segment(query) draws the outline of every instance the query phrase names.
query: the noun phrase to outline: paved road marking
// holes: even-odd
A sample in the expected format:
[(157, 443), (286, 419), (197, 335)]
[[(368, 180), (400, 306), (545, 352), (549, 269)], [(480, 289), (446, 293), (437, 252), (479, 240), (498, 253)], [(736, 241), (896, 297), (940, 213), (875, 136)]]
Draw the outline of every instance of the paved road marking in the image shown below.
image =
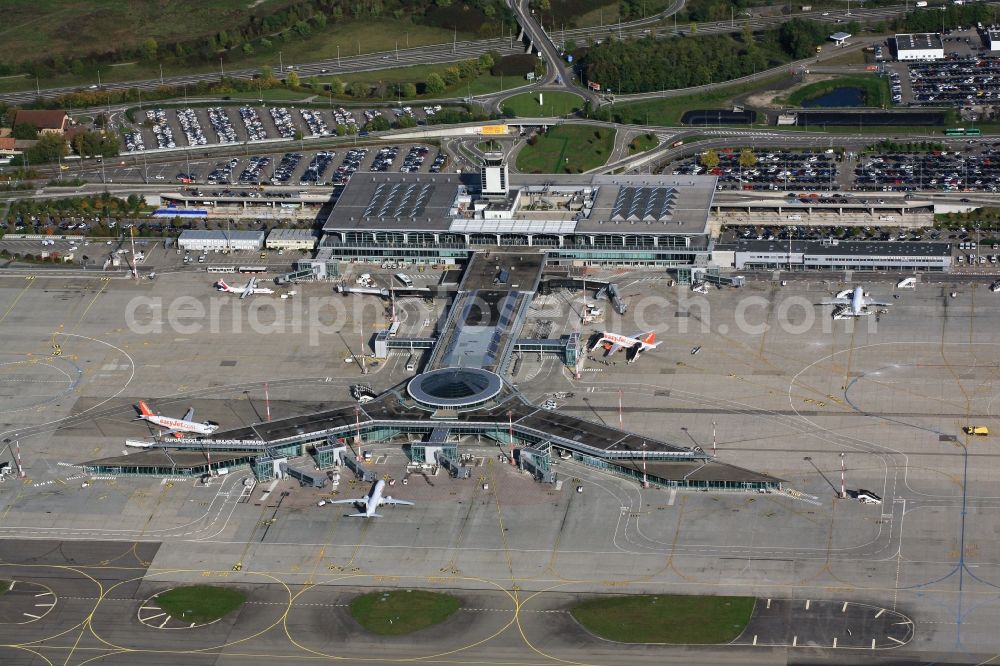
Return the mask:
[(673, 506), (675, 502), (677, 492), (676, 488), (671, 488), (671, 489), (667, 505), (669, 506)]
[[(888, 636), (886, 637), (900, 645), (906, 644), (905, 643), (905, 642), (896, 638), (892, 636)], [(874, 639), (873, 642), (874, 644)]]
[(848, 602), (845, 601), (842, 607), (842, 613), (845, 612), (846, 612), (848, 606)]
[(875, 616), (875, 618), (879, 618), (885, 611), (884, 607), (882, 610), (881, 608)]

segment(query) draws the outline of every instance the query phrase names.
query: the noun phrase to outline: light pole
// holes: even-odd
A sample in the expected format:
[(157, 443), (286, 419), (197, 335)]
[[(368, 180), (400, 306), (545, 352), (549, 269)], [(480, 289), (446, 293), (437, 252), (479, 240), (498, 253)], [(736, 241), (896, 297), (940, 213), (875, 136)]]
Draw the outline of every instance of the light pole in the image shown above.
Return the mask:
[(514, 442), (512, 426), (512, 410), (508, 410), (507, 414), (509, 421), (509, 451), (510, 465), (513, 466), (515, 465), (514, 454)]
[(840, 499), (846, 499), (847, 495), (846, 493), (845, 476), (845, 461), (846, 453), (840, 453), (841, 463), (841, 482)]

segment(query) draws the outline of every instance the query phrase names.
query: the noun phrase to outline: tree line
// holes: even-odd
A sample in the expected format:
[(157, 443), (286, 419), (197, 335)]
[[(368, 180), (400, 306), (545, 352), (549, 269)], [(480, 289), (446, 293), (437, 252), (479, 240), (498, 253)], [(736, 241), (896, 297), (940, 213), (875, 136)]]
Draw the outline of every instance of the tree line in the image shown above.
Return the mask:
[(636, 40), (619, 41), (611, 38), (588, 49), (581, 62), (588, 81), (597, 82), (621, 95), (697, 86), (740, 78), (797, 59), (806, 57), (828, 37), (823, 25), (813, 21), (794, 19), (785, 23), (777, 30), (755, 33), (747, 25), (739, 36), (726, 34), (656, 40), (652, 35)]

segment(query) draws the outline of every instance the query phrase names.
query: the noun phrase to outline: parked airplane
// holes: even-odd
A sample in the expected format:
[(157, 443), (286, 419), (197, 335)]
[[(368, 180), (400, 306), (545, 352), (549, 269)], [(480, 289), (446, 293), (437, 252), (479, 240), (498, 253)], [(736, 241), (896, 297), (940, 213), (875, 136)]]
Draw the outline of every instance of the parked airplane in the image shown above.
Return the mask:
[(863, 287), (859, 286), (851, 290), (845, 290), (837, 294), (834, 299), (822, 301), (821, 305), (832, 305), (839, 306), (833, 313), (834, 319), (844, 319), (865, 316), (877, 313), (875, 307), (889, 307), (890, 303), (874, 300), (864, 293)]
[(169, 429), (162, 435), (172, 435), (176, 438), (180, 438), (187, 434), (192, 433), (200, 435), (208, 435), (213, 433), (218, 429), (219, 425), (208, 421), (204, 422), (194, 422), (194, 408), (189, 408), (182, 418), (178, 419), (164, 416), (152, 411), (144, 401), (139, 401), (138, 408), (140, 415), (136, 420), (144, 420), (160, 427)]
[(241, 287), (236, 287), (228, 285), (225, 281), (221, 279), (216, 283), (216, 287), (221, 291), (229, 293), (238, 294), (241, 300), (252, 294), (274, 294), (273, 289), (257, 287), (257, 277), (251, 277), (247, 283)]
[(413, 502), (395, 499), (390, 496), (382, 496), (385, 486), (385, 480), (379, 480), (372, 487), (370, 491), (366, 496), (359, 499), (335, 500), (326, 502), (330, 504), (352, 504), (365, 507), (362, 513), (348, 514), (351, 517), (359, 517), (370, 518), (383, 516), (374, 512), (382, 505), (406, 505), (413, 506)]
[(661, 342), (655, 342), (656, 336), (655, 330), (647, 333), (641, 333), (634, 336), (627, 336), (610, 332), (602, 332), (590, 351), (594, 351), (602, 346), (606, 349), (605, 356), (611, 356), (625, 348), (627, 363), (633, 363), (643, 351), (658, 347)]

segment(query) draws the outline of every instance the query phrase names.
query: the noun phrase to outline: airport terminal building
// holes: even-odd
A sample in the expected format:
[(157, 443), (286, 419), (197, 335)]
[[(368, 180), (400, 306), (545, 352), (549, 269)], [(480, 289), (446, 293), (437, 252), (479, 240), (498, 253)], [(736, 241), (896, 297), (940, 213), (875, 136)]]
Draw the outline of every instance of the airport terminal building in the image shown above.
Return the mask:
[(914, 271), (943, 272), (951, 270), (952, 262), (950, 245), (943, 243), (908, 242), (889, 243), (865, 241), (792, 241), (740, 240), (734, 244), (716, 246), (713, 259), (717, 265), (734, 267), (738, 270), (821, 270)]
[(324, 227), (317, 260), (328, 263), (344, 261), (403, 261), (427, 264), (452, 264), (468, 258), (474, 251), (518, 247), (544, 250), (549, 265), (611, 265), (665, 267), (688, 265), (706, 261), (709, 253), (708, 218), (716, 186), (715, 176), (611, 175), (510, 175), (501, 155), (489, 154), (479, 174), (358, 173), (351, 179), (332, 208)]

